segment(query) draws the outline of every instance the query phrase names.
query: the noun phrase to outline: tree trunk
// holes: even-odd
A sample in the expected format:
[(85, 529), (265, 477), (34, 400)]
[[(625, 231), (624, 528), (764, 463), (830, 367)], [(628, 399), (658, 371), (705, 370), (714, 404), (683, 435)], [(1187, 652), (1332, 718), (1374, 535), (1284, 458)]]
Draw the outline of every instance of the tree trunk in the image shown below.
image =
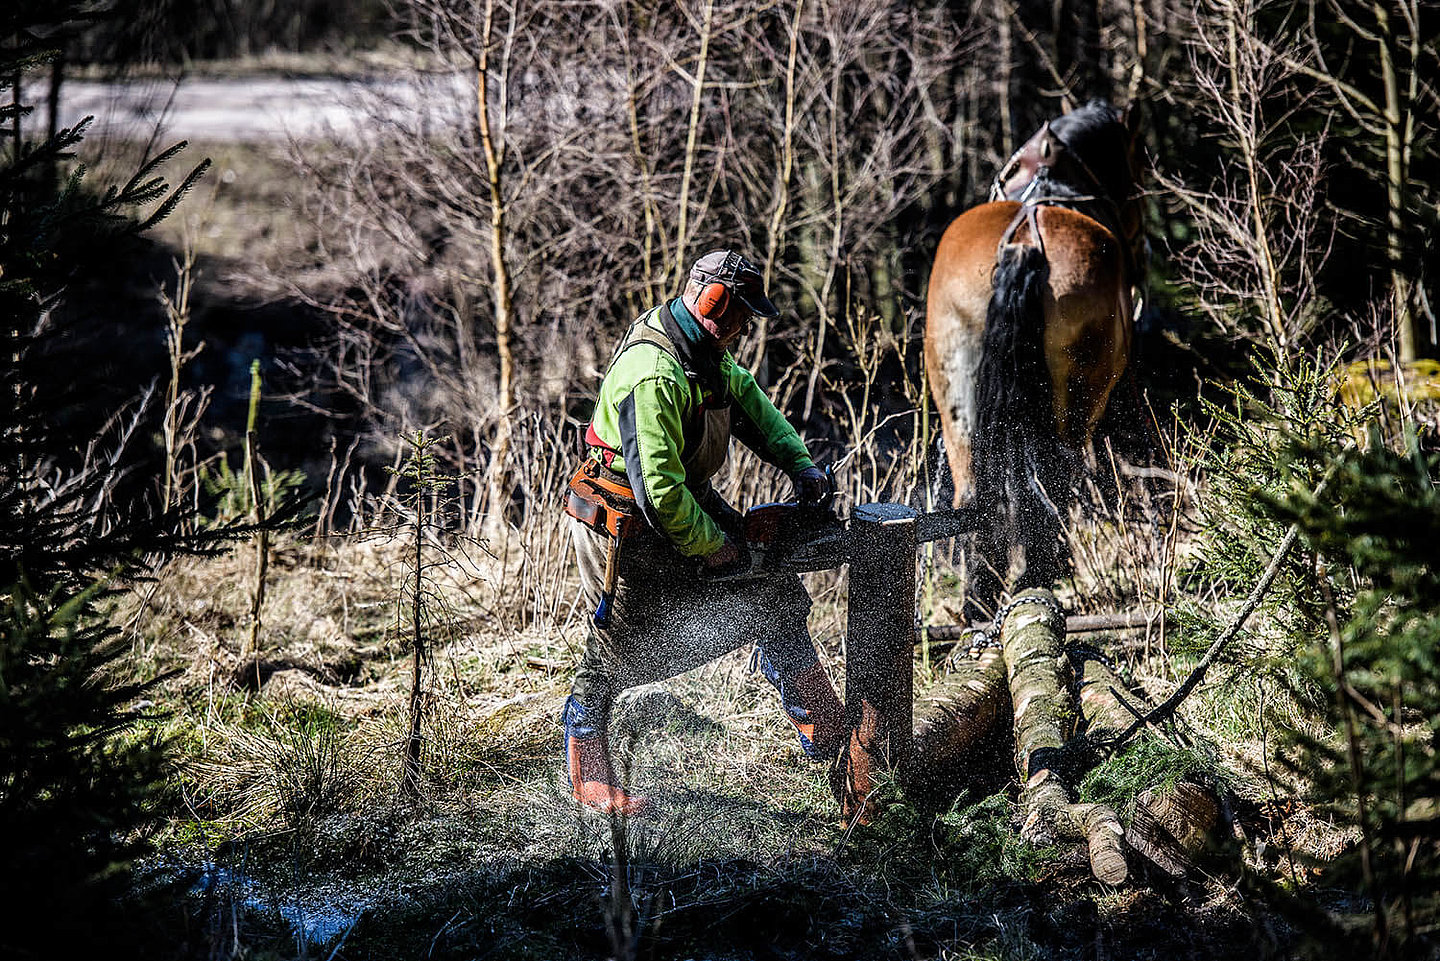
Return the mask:
[(700, 32), (700, 44), (692, 86), (692, 96), (677, 212), (676, 253), (674, 266), (675, 288), (683, 288), (688, 266), (686, 259), (690, 231), (689, 218), (689, 198), (698, 152), (699, 127), (704, 100), (705, 76), (712, 34), (715, 3), (710, 0), (705, 4)]
[[(1422, 338), (1418, 330), (1410, 296), (1411, 284), (1402, 265), (1405, 249), (1409, 180), (1409, 155), (1412, 141), (1409, 103), (1402, 93), (1396, 51), (1397, 40), (1385, 3), (1371, 3), (1378, 30), (1376, 40), (1379, 56), (1379, 66), (1384, 92), (1383, 119), (1385, 134), (1387, 205), (1386, 246), (1391, 276), (1392, 311), (1397, 330), (1400, 362), (1412, 362), (1420, 356), (1419, 347)], [(1412, 72), (1418, 69), (1412, 56), (1410, 67)]]
[(843, 817), (869, 824), (874, 815), (875, 771), (902, 771), (909, 763), (912, 750), (913, 722), (913, 616), (915, 600), (915, 511), (901, 504), (879, 503), (857, 507), (852, 520), (853, 547), (850, 563), (850, 596), (847, 614), (845, 709), (850, 738), (836, 771)]
[(1121, 702), (1122, 697), (1143, 713), (1149, 710), (1150, 705), (1141, 705), (1126, 695), (1126, 687), (1099, 651), (1081, 648), (1070, 650), (1069, 654), (1078, 682), (1080, 711), (1083, 719), (1083, 732), (1091, 745), (1099, 745), (1127, 730), (1136, 721), (1136, 715)]
[(506, 145), (494, 128), (489, 93), (491, 78), (490, 48), (493, 38), (494, 0), (487, 0), (482, 31), (482, 44), (476, 64), (476, 95), (480, 140), (486, 167), (490, 204), (490, 257), (493, 275), (493, 302), (498, 366), (496, 425), (487, 472), (487, 515), (484, 523), (490, 534), (500, 530), (504, 517), (505, 478), (512, 440), (510, 420), (515, 404), (515, 366), (513, 352), (514, 322), (513, 292), (507, 256), (508, 242), (503, 174)]
[(1074, 729), (1077, 712), (1071, 694), (1069, 665), (1062, 651), (1064, 616), (1048, 591), (1034, 589), (1023, 592), (1016, 600), (1030, 600), (1012, 608), (1001, 627), (1002, 648), (1013, 706), (1016, 744), (1016, 766), (1023, 785), (1020, 801), (1024, 811), (1022, 835), (1031, 840), (1045, 840), (1055, 836), (1058, 815), (1071, 801), (1069, 789), (1058, 773), (1064, 746)]

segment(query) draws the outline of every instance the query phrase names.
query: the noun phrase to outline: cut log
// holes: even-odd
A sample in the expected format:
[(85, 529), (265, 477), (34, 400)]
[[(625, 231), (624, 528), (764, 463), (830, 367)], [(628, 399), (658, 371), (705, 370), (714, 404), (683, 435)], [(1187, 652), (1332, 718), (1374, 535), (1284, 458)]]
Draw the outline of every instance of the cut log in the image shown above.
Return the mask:
[(1022, 592), (1001, 627), (1001, 640), (1013, 709), (1016, 746), (1016, 767), (1022, 781), (1023, 836), (1032, 841), (1046, 841), (1056, 837), (1060, 812), (1071, 803), (1069, 787), (1058, 774), (1064, 747), (1075, 726), (1076, 712), (1069, 681), (1070, 667), (1063, 648), (1064, 613), (1049, 592), (1036, 589)]
[(1207, 788), (1188, 782), (1181, 782), (1165, 790), (1148, 790), (1137, 798), (1135, 811), (1126, 838), (1134, 849), (1172, 877), (1179, 878), (1186, 876), (1193, 868), (1193, 860), (1207, 845), (1220, 819), (1220, 803), (1215, 794)]
[(1001, 627), (1001, 641), (1013, 707), (1016, 744), (1016, 766), (1023, 784), (1020, 800), (1023, 814), (1022, 836), (1031, 841), (1083, 840), (1088, 847), (1092, 872), (1101, 882), (1118, 886), (1129, 876), (1121, 842), (1125, 832), (1114, 810), (1102, 805), (1072, 805), (1072, 790), (1063, 772), (1068, 743), (1075, 731), (1078, 714), (1071, 663), (1063, 647), (1065, 622), (1063, 611), (1050, 592), (1036, 589), (1017, 595)]
[(1200, 852), (1207, 844), (1220, 818), (1220, 803), (1214, 792), (1200, 785), (1181, 781), (1166, 791), (1148, 790), (1137, 799), (1138, 805), (1147, 809), (1177, 842), (1185, 853), (1192, 857)]
[(917, 703), (912, 759), (899, 771), (899, 783), (907, 798), (921, 802), (952, 799), (967, 787), (987, 792), (999, 753), (1009, 748), (1010, 699), (1003, 659), (999, 648), (988, 648), (976, 659), (956, 659), (950, 673), (940, 676)]
[(1082, 730), (1090, 744), (1097, 746), (1112, 740), (1132, 724), (1137, 715), (1123, 704), (1120, 697), (1143, 713), (1151, 707), (1131, 696), (1103, 654), (1096, 650), (1082, 647), (1071, 647), (1069, 654), (1078, 684), (1080, 709), (1083, 721)]
[[(1139, 796), (1124, 835), (1125, 841), (1137, 853), (1173, 878), (1185, 877), (1193, 868), (1193, 858), (1205, 845), (1219, 819), (1219, 802), (1213, 793), (1198, 785), (1182, 782), (1167, 790), (1148, 790)], [(1069, 653), (1078, 677), (1083, 730), (1087, 742), (1093, 747), (1112, 741), (1133, 724), (1138, 712), (1142, 715), (1154, 706), (1128, 691), (1104, 657), (1097, 651), (1073, 647)], [(1131, 705), (1127, 709), (1121, 696)]]
[[(1120, 631), (1131, 631), (1162, 628), (1165, 622), (1163, 610), (1139, 610), (1128, 612), (1109, 614), (1069, 615), (1066, 619), (1065, 632), (1070, 635), (1082, 633)], [(930, 641), (946, 644), (962, 640), (974, 628), (964, 624), (925, 626), (923, 630)], [(939, 653), (943, 654), (947, 648), (941, 647)]]
[(1178, 879), (1186, 876), (1192, 866), (1179, 845), (1147, 808), (1138, 803), (1126, 834), (1126, 841), (1136, 852), (1167, 875)]
[(1129, 871), (1122, 845), (1126, 832), (1114, 810), (1107, 806), (1094, 804), (1074, 804), (1064, 809), (1062, 827), (1067, 829), (1063, 833), (1073, 836), (1077, 834), (1086, 840), (1093, 875), (1104, 884), (1119, 885), (1128, 878)]

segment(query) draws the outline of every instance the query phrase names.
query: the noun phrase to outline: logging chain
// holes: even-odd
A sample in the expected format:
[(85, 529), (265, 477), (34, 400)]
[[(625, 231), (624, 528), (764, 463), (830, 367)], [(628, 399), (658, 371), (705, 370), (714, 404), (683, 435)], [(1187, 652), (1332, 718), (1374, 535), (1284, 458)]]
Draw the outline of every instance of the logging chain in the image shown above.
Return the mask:
[(1014, 598), (999, 609), (990, 625), (985, 628), (969, 628), (962, 637), (969, 636), (973, 638), (967, 646), (957, 646), (952, 658), (962, 657), (972, 660), (978, 660), (987, 649), (1001, 649), (1001, 631), (1006, 619), (1015, 608), (1028, 604), (1035, 604), (1049, 608), (1053, 612), (1063, 616), (1065, 611), (1059, 601), (1049, 594), (1033, 594), (1025, 593)]

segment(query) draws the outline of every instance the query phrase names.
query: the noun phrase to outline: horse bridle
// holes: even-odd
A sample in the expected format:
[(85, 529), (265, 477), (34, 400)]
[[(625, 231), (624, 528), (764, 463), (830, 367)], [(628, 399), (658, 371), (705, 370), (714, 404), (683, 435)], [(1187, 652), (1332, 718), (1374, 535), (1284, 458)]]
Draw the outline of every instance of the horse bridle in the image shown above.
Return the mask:
[[(1004, 186), (1023, 161), (1023, 156), (1032, 143), (1049, 141), (1057, 145), (1067, 160), (1077, 166), (1089, 186), (1099, 197), (1077, 197), (1071, 199), (1088, 201), (1110, 197), (1110, 193), (1099, 178), (1078, 152), (1069, 147), (1061, 137), (1050, 130), (1050, 122), (1046, 121), (1037, 133), (1018, 149), (992, 181), (989, 200), (993, 202), (1007, 199)], [(1059, 157), (1059, 153), (1052, 161), (1042, 156), (1036, 163), (1036, 173), (1017, 199), (1023, 203), (1043, 175), (1057, 165)]]

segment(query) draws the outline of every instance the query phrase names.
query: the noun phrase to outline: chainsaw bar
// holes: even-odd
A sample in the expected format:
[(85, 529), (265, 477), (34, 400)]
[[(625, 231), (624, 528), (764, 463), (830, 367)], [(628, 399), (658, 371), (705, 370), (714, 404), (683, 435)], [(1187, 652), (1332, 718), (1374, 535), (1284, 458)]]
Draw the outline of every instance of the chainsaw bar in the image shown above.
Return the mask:
[[(792, 501), (755, 506), (744, 514), (744, 535), (750, 563), (739, 570), (710, 578), (718, 582), (742, 581), (766, 577), (781, 571), (807, 572), (839, 568), (850, 559), (851, 532), (847, 521), (837, 516), (828, 505), (803, 505)], [(976, 529), (979, 513), (968, 506), (959, 509), (917, 513), (915, 517), (916, 544), (957, 536)]]

